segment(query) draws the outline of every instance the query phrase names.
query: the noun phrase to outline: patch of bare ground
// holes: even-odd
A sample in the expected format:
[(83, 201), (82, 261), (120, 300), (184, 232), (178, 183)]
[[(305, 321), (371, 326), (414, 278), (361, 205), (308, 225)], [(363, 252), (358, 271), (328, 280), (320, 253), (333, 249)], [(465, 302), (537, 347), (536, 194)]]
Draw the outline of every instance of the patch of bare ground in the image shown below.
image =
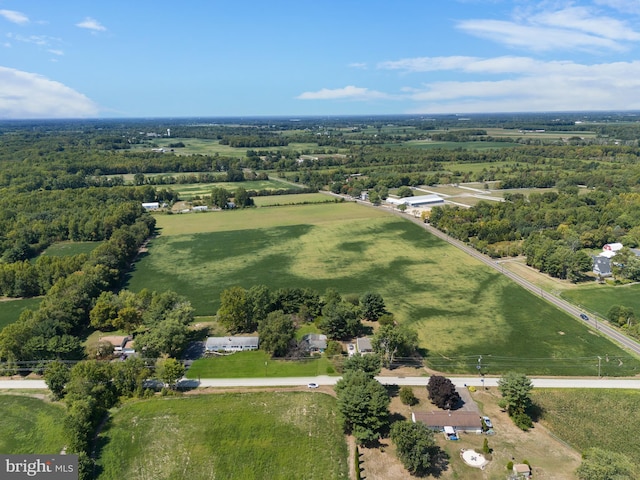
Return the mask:
[[(443, 434), (436, 434), (436, 442), (449, 457), (446, 466), (435, 470), (430, 477), (445, 480), (461, 479), (470, 480), (505, 480), (507, 473), (506, 466), (509, 461), (520, 462), (527, 459), (532, 466), (535, 479), (576, 480), (575, 471), (581, 460), (579, 453), (553, 438), (543, 426), (536, 424), (532, 430), (525, 432), (518, 429), (506, 414), (496, 405), (501, 396), (495, 388), (473, 392), (472, 396), (482, 412), (490, 417), (494, 425), (495, 435), (462, 434), (459, 441), (447, 441)], [(395, 456), (395, 448), (389, 439), (382, 439), (381, 448), (360, 448), (363, 474), (367, 480), (397, 480), (409, 478), (408, 473)], [(411, 417), (411, 411), (431, 411), (436, 409), (429, 401), (425, 387), (413, 387), (414, 394), (420, 401), (414, 408), (403, 405), (397, 396), (397, 390), (391, 388), (392, 399), (390, 407), (394, 420)], [(466, 465), (460, 457), (461, 448), (476, 450), (481, 453), (485, 437), (493, 452), (488, 456), (491, 460), (483, 471)]]

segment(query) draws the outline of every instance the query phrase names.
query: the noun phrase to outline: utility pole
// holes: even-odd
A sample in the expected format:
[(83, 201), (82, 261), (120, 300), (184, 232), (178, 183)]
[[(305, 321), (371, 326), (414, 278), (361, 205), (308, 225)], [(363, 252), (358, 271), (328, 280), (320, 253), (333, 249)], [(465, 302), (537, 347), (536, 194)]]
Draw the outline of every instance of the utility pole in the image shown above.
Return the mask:
[(601, 363), (602, 357), (598, 356), (598, 378), (601, 378)]

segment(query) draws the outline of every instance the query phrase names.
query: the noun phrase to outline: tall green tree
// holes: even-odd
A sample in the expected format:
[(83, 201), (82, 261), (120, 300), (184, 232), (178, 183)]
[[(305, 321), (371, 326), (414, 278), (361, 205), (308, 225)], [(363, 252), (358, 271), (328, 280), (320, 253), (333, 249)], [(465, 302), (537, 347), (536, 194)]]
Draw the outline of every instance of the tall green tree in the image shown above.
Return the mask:
[(295, 336), (295, 326), (290, 314), (286, 314), (280, 310), (268, 314), (266, 319), (261, 322), (258, 327), (258, 332), (260, 339), (260, 348), (266, 351), (276, 357), (281, 357), (286, 355)]
[(398, 326), (390, 324), (381, 325), (372, 338), (372, 345), (375, 352), (381, 355), (384, 365), (388, 367), (392, 365), (397, 356), (410, 356), (414, 351), (418, 344), (418, 339), (417, 335), (414, 331), (402, 326)]
[(525, 374), (514, 372), (509, 372), (498, 380), (498, 388), (503, 398), (506, 402), (507, 409), (510, 415), (525, 413), (531, 404), (531, 400), (530, 393), (533, 388), (531, 381)]
[(415, 423), (410, 420), (394, 422), (391, 427), (390, 436), (396, 447), (397, 456), (401, 461), (406, 469), (413, 475), (422, 475), (426, 474), (431, 466), (434, 454), (437, 449), (435, 442), (433, 431), (428, 428), (424, 423), (420, 422)]
[(183, 377), (186, 369), (182, 363), (174, 358), (160, 358), (156, 363), (156, 377), (171, 388), (175, 388), (179, 379)]
[(372, 292), (367, 292), (359, 299), (363, 317), (368, 320), (375, 321), (386, 312), (386, 307), (383, 298), (380, 294)]
[(55, 361), (49, 363), (45, 369), (44, 376), (45, 381), (55, 400), (61, 399), (64, 395), (65, 386), (71, 377), (70, 369), (67, 365), (59, 361)]
[(346, 373), (336, 385), (337, 403), (341, 421), (346, 433), (352, 433), (359, 444), (370, 443), (380, 438), (388, 427), (389, 421), (389, 412), (388, 408), (390, 401), (389, 397), (384, 387), (367, 373), (363, 371), (354, 371)]
[(255, 331), (257, 325), (256, 321), (252, 318), (247, 297), (247, 292), (243, 287), (235, 286), (222, 291), (220, 297), (220, 306), (217, 313), (219, 322), (232, 333), (249, 333)]

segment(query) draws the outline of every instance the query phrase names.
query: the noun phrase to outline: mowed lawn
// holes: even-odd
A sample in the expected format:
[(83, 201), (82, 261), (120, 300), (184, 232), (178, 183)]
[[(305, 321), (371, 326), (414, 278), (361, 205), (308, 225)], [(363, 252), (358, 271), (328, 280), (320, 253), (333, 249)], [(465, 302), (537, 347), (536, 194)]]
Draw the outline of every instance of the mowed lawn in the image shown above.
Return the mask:
[(216, 394), (171, 398), (156, 398), (126, 405), (114, 414), (112, 420), (100, 436), (101, 449), (98, 453), (99, 480), (187, 479), (194, 480), (222, 479), (227, 480), (300, 479), (315, 480), (348, 479), (347, 445), (335, 416), (335, 398), (318, 392)]
[(15, 395), (0, 395), (0, 441), (0, 452), (4, 454), (59, 454), (65, 444), (62, 421), (65, 410), (62, 405), (48, 403), (37, 398)]
[(379, 209), (368, 208), (354, 203), (307, 205), (178, 216), (156, 216), (161, 235), (151, 242), (148, 254), (138, 261), (129, 283), (131, 289), (174, 290), (190, 299), (198, 315), (211, 315), (217, 311), (221, 291), (237, 284), (245, 288), (262, 283), (274, 290), (281, 287), (309, 287), (321, 293), (333, 287), (343, 295), (379, 292), (399, 321), (416, 328), (430, 367), (445, 372), (476, 372), (479, 355), (483, 356), (481, 373), (495, 374), (514, 369), (532, 374), (597, 375), (597, 355), (622, 359), (604, 366), (606, 375), (635, 374), (639, 363), (606, 339), (593, 333), (578, 320), (558, 310), (457, 249), (425, 232), (420, 226)]
[(11, 323), (15, 322), (19, 317), (22, 311), (26, 309), (29, 309), (33, 311), (37, 310), (40, 302), (41, 302), (41, 298), (18, 299), (9, 299), (0, 301), (0, 330)]
[(208, 378), (230, 378), (283, 377), (303, 377), (335, 374), (335, 370), (329, 360), (325, 356), (299, 360), (290, 360), (272, 359), (265, 351), (259, 350), (258, 351), (238, 352), (231, 355), (198, 359), (191, 366), (187, 371), (186, 376), (191, 379)]

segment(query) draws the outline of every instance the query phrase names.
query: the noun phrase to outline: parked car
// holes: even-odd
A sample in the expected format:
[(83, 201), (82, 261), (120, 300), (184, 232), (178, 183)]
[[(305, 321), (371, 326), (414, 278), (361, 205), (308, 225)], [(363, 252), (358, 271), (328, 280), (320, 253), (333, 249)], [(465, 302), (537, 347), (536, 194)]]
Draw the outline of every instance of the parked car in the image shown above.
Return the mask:
[(586, 314), (582, 313), (581, 312), (580, 317), (581, 319), (588, 322), (589, 318)]
[(492, 422), (488, 416), (483, 416), (482, 419), (487, 428), (489, 429), (493, 428)]
[(312, 383), (308, 383), (307, 387), (311, 389), (315, 389), (319, 387), (319, 385), (317, 383), (311, 382)]

